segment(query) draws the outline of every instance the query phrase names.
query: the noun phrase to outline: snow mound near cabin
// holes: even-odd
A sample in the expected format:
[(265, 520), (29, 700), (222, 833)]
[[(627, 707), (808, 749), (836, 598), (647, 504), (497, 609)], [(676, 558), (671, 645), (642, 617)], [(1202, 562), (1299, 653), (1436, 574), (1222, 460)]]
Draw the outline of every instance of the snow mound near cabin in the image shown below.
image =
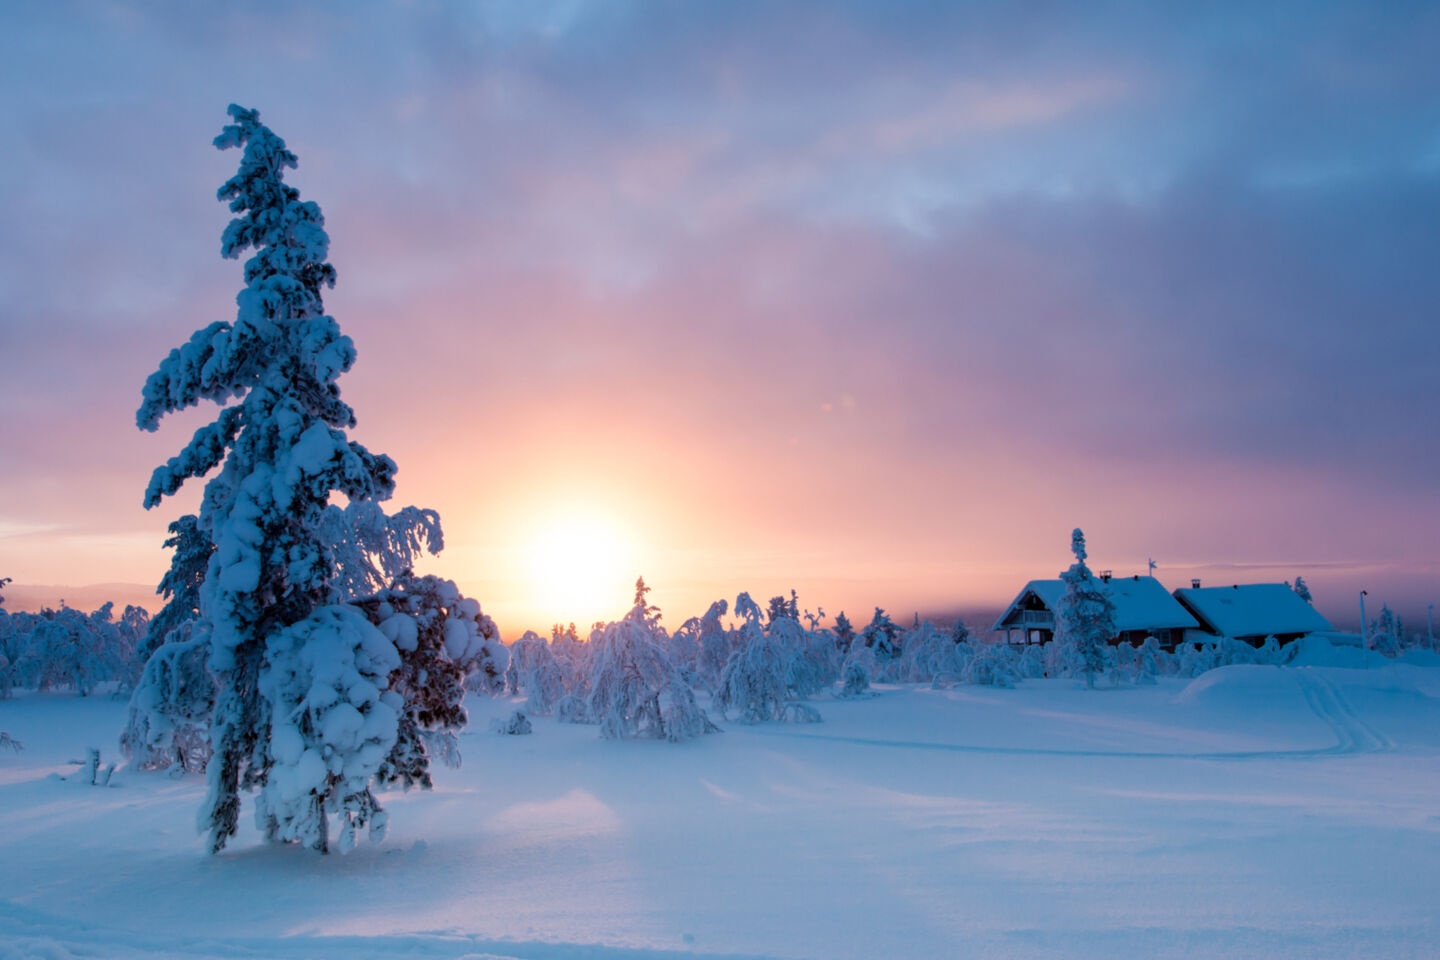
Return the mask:
[(1336, 643), (1325, 636), (1312, 635), (1299, 638), (1293, 642), (1293, 653), (1288, 649), (1289, 656), (1288, 665), (1300, 667), (1329, 667), (1355, 669), (1374, 668), (1388, 666), (1393, 661), (1376, 652), (1363, 649), (1358, 643)]
[(1238, 707), (1246, 707), (1283, 697), (1293, 696), (1296, 692), (1296, 684), (1292, 675), (1283, 668), (1271, 665), (1229, 665), (1207, 671), (1191, 681), (1173, 698), (1175, 703), (1204, 703), (1209, 704), (1232, 703)]
[(1402, 653), (1396, 662), (1426, 668), (1440, 668), (1440, 652), (1423, 649), (1411, 649)]

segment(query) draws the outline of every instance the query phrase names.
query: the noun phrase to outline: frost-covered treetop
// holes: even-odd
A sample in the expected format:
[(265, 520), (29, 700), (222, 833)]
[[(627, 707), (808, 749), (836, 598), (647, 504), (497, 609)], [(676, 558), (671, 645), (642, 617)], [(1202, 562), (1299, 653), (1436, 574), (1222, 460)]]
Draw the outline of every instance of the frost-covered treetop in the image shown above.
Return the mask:
[(1072, 542), (1071, 549), (1078, 563), (1083, 564), (1087, 558), (1087, 553), (1083, 531), (1079, 528), (1075, 528), (1072, 533)]
[[(324, 312), (320, 288), (335, 285), (335, 269), (326, 261), (329, 243), (319, 205), (301, 201), (297, 190), (283, 182), (284, 169), (297, 167), (297, 159), (280, 138), (259, 122), (259, 112), (231, 105), (228, 112), (233, 120), (214, 141), (218, 149), (241, 148), (245, 152), (237, 172), (217, 192), (235, 215), (222, 235), (222, 256), (236, 260), (247, 248), (256, 251), (244, 267), (245, 286), (237, 296), (238, 311), (234, 323), (216, 322), (195, 333), (186, 344), (173, 350), (146, 382), (136, 425), (153, 432), (164, 415), (208, 399), (222, 405), (257, 389), (269, 378), (292, 384), (291, 395), (303, 397), (308, 413), (341, 430), (355, 426), (354, 412), (340, 400), (336, 378), (351, 367), (357, 356), (352, 342)], [(247, 418), (239, 408), (226, 410), (216, 424), (198, 433), (188, 449), (157, 472), (145, 499), (148, 507), (176, 489), (186, 476), (198, 476), (217, 464)]]

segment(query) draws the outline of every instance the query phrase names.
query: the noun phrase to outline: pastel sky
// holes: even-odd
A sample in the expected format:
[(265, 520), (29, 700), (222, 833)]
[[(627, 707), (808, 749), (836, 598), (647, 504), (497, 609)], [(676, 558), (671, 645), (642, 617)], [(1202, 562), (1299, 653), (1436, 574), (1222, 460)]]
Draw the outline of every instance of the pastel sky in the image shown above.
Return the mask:
[[(1345, 619), (1361, 586), (1413, 614), (1440, 595), (1440, 55), (1440, 7), (1432, 3), (541, 3), (55, 3), (0, 7), (0, 574), (24, 584), (155, 583), (165, 568), (164, 525), (198, 503), (198, 487), (147, 513), (140, 498), (150, 474), (214, 409), (174, 418), (151, 436), (133, 426), (142, 383), (168, 349), (202, 325), (232, 316), (241, 270), (217, 252), (227, 213), (213, 196), (238, 159), (209, 146), (231, 101), (255, 108), (301, 158), (289, 180), (324, 209), (340, 280), (325, 302), (361, 354), (341, 388), (361, 419), (354, 436), (400, 464), (398, 500), (439, 509), (449, 545), (426, 569), (453, 577), (498, 618), (504, 632), (623, 613), (635, 574), (645, 573), (672, 625), (720, 596), (799, 589), (802, 605), (866, 616), (876, 603), (902, 614), (1004, 603), (1024, 582), (1064, 568), (1072, 526), (1087, 530), (1094, 565), (1128, 575), (1154, 557), (1168, 586), (1307, 578), (1323, 611)], [(614, 603), (556, 586), (557, 576), (601, 585)]]

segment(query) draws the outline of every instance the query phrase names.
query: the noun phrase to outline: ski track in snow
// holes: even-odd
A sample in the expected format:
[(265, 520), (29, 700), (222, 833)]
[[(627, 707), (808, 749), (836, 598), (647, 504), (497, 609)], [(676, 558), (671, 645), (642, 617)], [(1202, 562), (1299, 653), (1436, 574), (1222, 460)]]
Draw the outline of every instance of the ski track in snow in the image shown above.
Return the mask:
[(763, 736), (796, 738), (863, 746), (995, 755), (1097, 758), (1189, 760), (1305, 759), (1357, 754), (1389, 752), (1394, 749), (1393, 743), (1361, 719), (1333, 682), (1308, 668), (1297, 668), (1291, 673), (1312, 712), (1334, 732), (1338, 742), (1333, 746), (1309, 749), (1198, 752), (1079, 750), (1056, 748), (1006, 747), (870, 738), (796, 732), (791, 730), (754, 728), (748, 732)]
[(1393, 743), (1360, 718), (1332, 680), (1315, 673), (1312, 668), (1300, 668), (1293, 674), (1311, 710), (1335, 732), (1338, 744), (1328, 752), (1344, 754), (1388, 752), (1394, 748)]

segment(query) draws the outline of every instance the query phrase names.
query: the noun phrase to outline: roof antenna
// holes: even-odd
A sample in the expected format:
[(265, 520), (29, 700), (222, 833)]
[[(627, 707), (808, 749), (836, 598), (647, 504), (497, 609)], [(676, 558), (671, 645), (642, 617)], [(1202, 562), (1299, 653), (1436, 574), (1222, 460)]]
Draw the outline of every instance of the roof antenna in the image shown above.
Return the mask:
[(1148, 562), (1149, 576), (1153, 577), (1158, 564), (1152, 558), (1147, 561)]

